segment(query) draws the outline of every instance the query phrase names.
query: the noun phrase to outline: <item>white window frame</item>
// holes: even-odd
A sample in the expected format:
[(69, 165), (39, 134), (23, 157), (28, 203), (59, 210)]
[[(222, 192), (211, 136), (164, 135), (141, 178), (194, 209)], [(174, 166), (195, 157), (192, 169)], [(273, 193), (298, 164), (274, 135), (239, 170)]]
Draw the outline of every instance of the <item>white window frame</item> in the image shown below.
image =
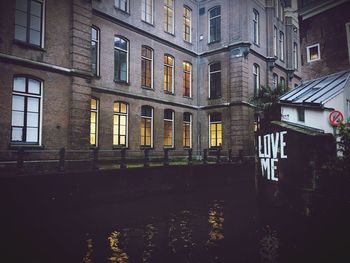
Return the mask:
[[(164, 89), (165, 92), (172, 94), (174, 94), (174, 87), (175, 81), (174, 76), (175, 72), (174, 68), (175, 70), (175, 59), (172, 55), (168, 54), (164, 54), (164, 58), (165, 56), (170, 57), (172, 58), (172, 62), (171, 66), (170, 64), (165, 64), (164, 62), (164, 70), (166, 66), (168, 69), (170, 66), (172, 75), (171, 87), (171, 91), (167, 90), (169, 89)], [(162, 73), (165, 74), (165, 73), (166, 72)], [(168, 83), (169, 85), (169, 82)]]
[(295, 42), (293, 42), (293, 59), (294, 69), (297, 70), (298, 70), (298, 66), (299, 67), (298, 65), (299, 61), (298, 55), (299, 56), (298, 48), (298, 44)]
[(254, 83), (253, 82), (254, 86), (254, 94), (258, 95), (260, 88), (260, 66), (258, 64), (254, 63), (253, 66), (253, 77), (254, 75), (253, 79)]
[(97, 51), (96, 60), (96, 74), (93, 75), (98, 76), (100, 76), (100, 29), (97, 27), (93, 25), (92, 24), (91, 30), (95, 30), (96, 32), (96, 39), (93, 39), (91, 35), (91, 42), (94, 42), (96, 45), (96, 53)]
[[(213, 62), (208, 65), (209, 71), (208, 73), (209, 75), (208, 90), (209, 98), (216, 99), (220, 98), (222, 95), (222, 82), (221, 84), (222, 79), (220, 81), (221, 85), (220, 86), (220, 96), (216, 96), (216, 94), (215, 93), (215, 97), (213, 97), (214, 95), (211, 94), (211, 75), (214, 74), (220, 73), (220, 78), (222, 78), (222, 72), (221, 62)], [(219, 64), (220, 66), (220, 70), (212, 71), (211, 73), (211, 66), (216, 65), (214, 64)]]
[(114, 4), (117, 9), (127, 13), (129, 13), (129, 0), (125, 0), (126, 4), (126, 10), (122, 9), (120, 6), (120, 2), (124, 0), (115, 0), (114, 3)]
[[(154, 89), (154, 75), (153, 77), (154, 73), (154, 51), (151, 47), (143, 45), (141, 47), (141, 62), (143, 58), (144, 59), (150, 61), (151, 61), (151, 85), (150, 89)], [(143, 56), (142, 53), (142, 48), (145, 48), (151, 50), (151, 59)], [(143, 87), (148, 88), (148, 87), (141, 85)], [(142, 70), (141, 73), (142, 74), (143, 74)]]
[[(307, 62), (312, 62), (317, 61), (321, 59), (320, 49), (320, 45), (318, 42), (317, 44), (311, 45), (306, 47), (307, 53)], [(318, 58), (316, 59), (311, 60), (310, 55), (310, 49), (314, 47), (317, 47), (318, 53)]]
[[(172, 136), (171, 141), (171, 145), (165, 145), (164, 143), (163, 147), (166, 148), (174, 148), (175, 142), (175, 129), (174, 125), (175, 121), (175, 114), (174, 110), (169, 109), (165, 109), (164, 112), (163, 124), (165, 124), (165, 122), (171, 122)], [(171, 113), (172, 119), (166, 119), (165, 116), (165, 112), (167, 111), (171, 111)], [(163, 125), (163, 129), (164, 127), (166, 125)], [(165, 139), (164, 137), (163, 140)]]
[[(211, 43), (220, 42), (221, 40), (221, 6), (217, 5), (219, 6), (215, 6), (208, 10), (208, 44)], [(217, 19), (218, 17), (220, 21), (220, 33), (219, 40), (215, 39), (216, 40), (211, 40), (210, 37), (211, 35), (210, 30), (211, 20)], [(217, 8), (218, 8), (220, 9), (220, 15), (219, 15), (212, 17), (210, 15), (211, 11)], [(216, 28), (215, 29), (216, 31)]]
[(279, 32), (279, 43), (280, 59), (282, 61), (284, 61), (285, 57), (284, 59), (285, 52), (284, 37), (284, 32), (280, 31)]
[(253, 40), (255, 44), (260, 45), (260, 17), (259, 12), (255, 9), (253, 9)]
[[(127, 44), (127, 50), (122, 49), (114, 45), (114, 51), (116, 50), (127, 53), (126, 54), (127, 65), (126, 74), (126, 81), (121, 80), (117, 80), (117, 82), (125, 83), (129, 83), (129, 54), (130, 44), (128, 39), (124, 37), (119, 35), (115, 35), (114, 38), (114, 42), (116, 37), (124, 40)], [(115, 76), (115, 68), (114, 69), (114, 78), (116, 81)], [(114, 63), (116, 63), (115, 58), (112, 59), (114, 59)], [(113, 55), (114, 57), (114, 52)], [(115, 67), (115, 64), (114, 66)]]
[(165, 29), (164, 27), (164, 31), (171, 34), (174, 34), (175, 28), (175, 13), (174, 4), (175, 0), (172, 0), (172, 6), (168, 5), (168, 0), (164, 0), (167, 2), (165, 3), (164, 1), (164, 6), (166, 10), (166, 12), (164, 9), (164, 20), (168, 21), (169, 20), (168, 11), (169, 9), (172, 10), (172, 26), (171, 31), (168, 31), (168, 23), (166, 23), (167, 25)]
[[(113, 111), (113, 146), (116, 147), (123, 147), (127, 148), (128, 146), (128, 138), (129, 128), (128, 130), (129, 122), (129, 104), (123, 101), (114, 101), (113, 106), (114, 108), (114, 104), (117, 103), (125, 104), (126, 106), (126, 113), (118, 112)], [(115, 115), (119, 116), (119, 120), (120, 120), (120, 116), (126, 116), (126, 125), (125, 130), (126, 128), (125, 135), (125, 145), (121, 144), (114, 144), (114, 133), (115, 135), (114, 128), (115, 124), (114, 123), (114, 117)], [(118, 122), (118, 125), (120, 125), (120, 122)], [(119, 135), (120, 137), (120, 134)]]
[[(183, 115), (183, 117), (185, 113), (189, 114), (190, 118), (190, 119), (189, 123), (188, 121), (184, 121), (183, 119), (183, 125), (189, 125), (190, 129), (190, 144), (189, 146), (185, 146), (183, 143), (183, 147), (187, 149), (192, 149), (192, 118), (193, 118), (191, 113), (187, 112), (186, 111)], [(184, 138), (183, 139), (184, 141)]]
[(276, 57), (277, 59), (278, 55), (278, 30), (276, 26), (274, 26), (273, 37), (273, 51), (274, 57)]
[[(184, 61), (183, 64), (183, 74), (189, 73), (189, 79), (190, 77), (189, 83), (190, 87), (189, 85), (189, 96), (186, 96), (184, 90), (183, 91), (183, 96), (186, 97), (192, 98), (192, 64), (190, 62)], [(187, 71), (184, 69), (185, 64), (188, 64), (190, 69), (191, 70)], [(183, 85), (184, 87), (185, 83), (183, 83)], [(184, 80), (182, 81), (184, 82)]]
[[(183, 40), (187, 42), (192, 43), (192, 9), (187, 6), (184, 6), (183, 9), (184, 13), (183, 11)], [(190, 30), (189, 35), (189, 40), (186, 39), (186, 33), (185, 28), (186, 30), (186, 23), (188, 19), (189, 21), (189, 26)], [(186, 13), (185, 10), (188, 10), (189, 14), (189, 17), (185, 16)]]
[[(151, 143), (150, 147), (149, 145), (141, 145), (141, 147), (149, 148), (153, 148), (153, 134), (154, 136), (153, 132), (154, 118), (154, 108), (150, 106), (147, 105), (142, 105), (141, 108), (141, 120), (144, 119), (150, 119), (151, 121)], [(142, 108), (143, 106), (145, 107), (149, 107), (151, 110), (151, 117), (142, 115)], [(141, 135), (142, 137), (142, 134)]]
[[(154, 24), (154, 0), (142, 0), (141, 16), (141, 20), (145, 22), (150, 24)], [(146, 4), (151, 3), (151, 21), (147, 21), (147, 17), (148, 5)]]
[[(221, 148), (223, 145), (223, 126), (222, 119), (222, 115), (220, 112), (221, 121), (211, 121), (211, 115), (216, 113), (213, 113), (215, 112), (209, 114), (209, 126), (208, 124), (209, 128), (209, 139), (208, 143), (209, 143), (208, 145), (210, 149)], [(221, 145), (219, 146), (215, 145), (217, 146), (212, 146), (211, 143), (211, 136), (212, 138), (211, 129), (211, 124), (221, 124)]]
[[(98, 141), (99, 143), (98, 137), (99, 117), (99, 99), (94, 97), (92, 97), (91, 100), (95, 100), (96, 102), (96, 109), (92, 109), (90, 105), (90, 126), (91, 124), (91, 112), (95, 112), (96, 113), (95, 128), (95, 144), (91, 144), (91, 137), (90, 140), (90, 145), (93, 146), (98, 147)], [(91, 127), (90, 129), (90, 137), (91, 135)]]

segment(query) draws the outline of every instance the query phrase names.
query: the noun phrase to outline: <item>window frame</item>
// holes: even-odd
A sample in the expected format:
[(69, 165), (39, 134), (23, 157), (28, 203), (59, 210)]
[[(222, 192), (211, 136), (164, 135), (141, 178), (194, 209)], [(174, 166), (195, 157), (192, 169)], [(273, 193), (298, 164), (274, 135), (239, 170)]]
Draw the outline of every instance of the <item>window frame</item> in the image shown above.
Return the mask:
[(297, 118), (298, 122), (302, 122), (305, 123), (305, 108), (301, 107), (297, 107)]
[(277, 89), (278, 85), (278, 75), (275, 73), (273, 73), (272, 83), (272, 87), (274, 90)]
[[(184, 112), (183, 115), (183, 148), (188, 149), (192, 149), (192, 128), (193, 118), (192, 114), (188, 112)], [(187, 140), (186, 133), (186, 126), (190, 127), (189, 128), (189, 145), (186, 144), (186, 138)], [(185, 116), (187, 113), (189, 117), (189, 121), (185, 120)]]
[[(20, 74), (18, 75), (14, 75), (12, 82), (11, 105), (11, 128), (10, 145), (21, 145), (38, 146), (42, 146), (42, 126), (43, 104), (43, 88), (44, 82), (42, 79), (29, 75), (24, 75)], [(27, 126), (28, 112), (28, 98), (35, 98), (39, 100), (38, 111), (38, 125), (37, 142), (28, 142), (26, 138), (28, 125)], [(16, 111), (13, 107), (13, 97), (15, 96), (20, 97), (18, 96), (24, 97), (23, 114), (23, 126), (13, 125), (13, 112)], [(14, 91), (15, 85), (15, 79), (24, 77), (25, 81), (25, 92), (19, 91)], [(39, 82), (39, 95), (34, 93), (28, 93), (29, 85), (29, 80), (33, 80)], [(22, 141), (16, 141), (12, 140), (13, 136), (13, 128), (15, 127), (19, 128), (22, 127)]]
[[(174, 148), (175, 146), (175, 111), (171, 109), (166, 109), (164, 110), (163, 125), (163, 147), (166, 148)], [(166, 123), (171, 123), (171, 145), (165, 144), (166, 139), (165, 135), (166, 129), (165, 131), (166, 125)], [(171, 119), (168, 119), (166, 118), (166, 114), (167, 112), (171, 113)]]
[[(129, 83), (129, 54), (130, 44), (128, 39), (124, 37), (119, 35), (115, 35), (114, 38), (114, 80), (115, 82), (124, 83)], [(122, 52), (126, 53), (126, 62), (127, 66), (126, 71), (126, 80), (121, 80), (120, 77), (120, 72), (121, 72), (120, 68), (121, 68), (119, 64), (119, 70), (118, 75), (119, 73), (119, 79), (117, 79), (116, 74), (116, 65), (117, 65), (115, 57), (115, 52)], [(126, 51), (118, 47), (116, 47), (115, 42), (116, 42), (116, 38), (119, 38), (125, 41), (127, 46), (127, 47)]]
[[(208, 88), (209, 86), (208, 93), (208, 98), (211, 99), (217, 99), (221, 98), (222, 94), (222, 71), (221, 62), (213, 62), (208, 65), (209, 70), (208, 71), (209, 75)], [(219, 73), (220, 82), (220, 86), (218, 90), (216, 86), (215, 92), (215, 96), (211, 94), (212, 89), (211, 85), (212, 75), (217, 74)], [(220, 68), (220, 69), (215, 71), (211, 71), (211, 67), (216, 64), (219, 64)]]
[[(98, 147), (98, 143), (99, 141), (98, 139), (99, 133), (98, 129), (99, 125), (99, 110), (100, 102), (98, 98), (94, 97), (92, 97), (90, 101), (91, 101), (90, 104), (90, 146), (94, 147)], [(95, 133), (92, 133), (91, 130), (91, 124), (92, 126), (91, 118), (92, 120), (91, 114), (94, 112), (96, 114), (95, 123)], [(94, 134), (95, 136), (95, 142), (93, 145), (91, 142), (91, 135)], [(96, 109), (93, 109), (91, 103), (92, 105), (92, 100), (95, 100), (96, 102)]]
[[(151, 47), (144, 45), (142, 45), (141, 48), (141, 87), (147, 89), (154, 89), (154, 51)], [(151, 63), (150, 74), (151, 82), (151, 86), (149, 87), (143, 83), (142, 82), (142, 78), (144, 74), (144, 73), (142, 69), (142, 65), (143, 61), (148, 61)], [(143, 49), (148, 49), (151, 53), (151, 58), (150, 58), (143, 56)], [(146, 76), (147, 71), (146, 69), (145, 74)], [(146, 80), (146, 77), (145, 78)]]
[(287, 89), (286, 83), (286, 79), (284, 77), (280, 76), (279, 83), (280, 86), (281, 84), (281, 88), (285, 90)]
[[(153, 137), (154, 117), (154, 108), (148, 105), (142, 105), (141, 107), (141, 111), (140, 118), (141, 116), (140, 134), (140, 138), (142, 141), (142, 136), (144, 136), (144, 143), (146, 140), (146, 129), (147, 119), (151, 120), (150, 123), (151, 123), (150, 132), (150, 137), (151, 135), (150, 141), (150, 145), (140, 143), (141, 148), (153, 148)], [(147, 108), (151, 110), (151, 116), (148, 116), (142, 115), (143, 108)], [(141, 131), (141, 125), (144, 124), (145, 134), (142, 134)]]
[(254, 94), (257, 95), (259, 94), (260, 86), (260, 66), (258, 64), (254, 63), (253, 66), (253, 74)]
[[(183, 61), (183, 96), (188, 98), (192, 98), (192, 65), (191, 63), (187, 61)], [(186, 95), (186, 89), (187, 91), (186, 82), (186, 76), (189, 75), (189, 82), (188, 80), (189, 85), (188, 89), (189, 91), (189, 95)], [(189, 66), (189, 71), (187, 71), (185, 65)]]
[(276, 26), (274, 24), (273, 39), (273, 51), (274, 57), (278, 58), (278, 30)]
[[(146, 23), (153, 25), (154, 23), (154, 0), (142, 0), (141, 5), (142, 5), (141, 10), (141, 20)], [(149, 1), (151, 4), (151, 21), (147, 21), (147, 13), (148, 9), (147, 8), (148, 5), (147, 4)]]
[(260, 45), (260, 17), (259, 12), (255, 9), (253, 9), (253, 40), (254, 44), (259, 45)]
[[(26, 3), (27, 1), (26, 19), (25, 31), (26, 33), (26, 40), (17, 39), (16, 36), (16, 26), (22, 27), (23, 28), (25, 26), (17, 24), (17, 20), (16, 17), (17, 11), (24, 13), (24, 11), (22, 10), (17, 9), (16, 5), (18, 0), (16, 0), (15, 3), (15, 9), (14, 30), (14, 41), (20, 43), (22, 43), (28, 46), (30, 46), (34, 48), (38, 48), (43, 49), (44, 47), (45, 41), (45, 5), (46, 1), (44, 0), (25, 0)], [(31, 3), (34, 2), (40, 3), (41, 6), (40, 29), (39, 33), (40, 37), (40, 41), (39, 45), (30, 42), (30, 35), (31, 27), (30, 29), (31, 19), (31, 12), (30, 14), (31, 7)]]
[(280, 56), (280, 60), (283, 62), (285, 59), (285, 49), (284, 36), (284, 32), (280, 31), (279, 32), (279, 46)]
[[(114, 0), (114, 4), (115, 8), (123, 12), (128, 13), (129, 13), (129, 0)], [(120, 6), (121, 2), (125, 2), (126, 6), (125, 10)]]
[[(174, 35), (175, 29), (175, 12), (174, 5), (175, 7), (174, 1), (176, 0), (164, 0), (164, 32), (168, 33), (172, 35)], [(170, 18), (169, 13), (172, 13), (171, 20), (172, 26), (171, 24), (171, 29), (169, 32), (169, 20), (170, 22), (169, 16)], [(172, 5), (170, 7), (169, 2), (170, 1), (172, 1)], [(168, 11), (171, 10), (171, 12)]]
[(298, 70), (299, 59), (298, 56), (299, 56), (298, 49), (298, 44), (295, 42), (293, 42), (293, 62), (294, 66), (293, 64), (295, 70)]
[[(221, 41), (221, 6), (214, 6), (208, 10), (208, 44), (219, 42)], [(219, 27), (219, 35), (217, 31), (217, 25), (215, 28), (215, 38), (213, 39), (211, 39), (211, 23), (215, 18), (215, 22), (217, 22), (218, 19)], [(215, 10), (215, 9), (219, 9), (220, 13), (220, 14), (213, 17), (211, 17), (211, 12)], [(216, 26), (216, 23), (215, 24)]]
[[(187, 42), (192, 43), (192, 9), (189, 7), (185, 5), (183, 8), (183, 40)], [(189, 29), (189, 34), (188, 32), (189, 39), (186, 38), (187, 34), (186, 35), (186, 30), (187, 26)], [(189, 15), (189, 17), (186, 16), (186, 10), (188, 11)], [(187, 23), (189, 20), (189, 26)]]
[[(164, 92), (168, 94), (174, 94), (175, 92), (174, 86), (175, 82), (174, 78), (175, 72), (175, 59), (172, 55), (168, 54), (164, 54), (164, 62), (163, 60), (164, 66), (163, 80), (164, 82)], [(171, 68), (171, 86), (169, 89), (169, 80), (168, 69)], [(172, 60), (172, 64), (166, 64), (165, 59), (166, 57), (167, 63), (170, 57)], [(165, 81), (166, 80), (168, 81)]]
[[(317, 61), (321, 59), (320, 46), (320, 44), (319, 43), (315, 43), (317, 44), (310, 45), (306, 47), (307, 53), (307, 61), (308, 63)], [(315, 48), (313, 47), (317, 47), (317, 51), (318, 57), (317, 59), (311, 59), (310, 54), (310, 49)]]
[[(209, 148), (212, 149), (216, 149), (220, 148), (221, 150), (223, 143), (223, 129), (222, 118), (222, 114), (218, 112), (212, 112), (214, 113), (210, 113), (208, 118), (209, 122)], [(212, 145), (212, 140), (211, 125), (214, 124), (215, 124), (215, 135), (216, 141), (215, 145)], [(218, 145), (218, 133), (217, 124), (221, 124), (221, 143), (222, 144)], [(213, 115), (217, 115), (220, 116), (220, 121), (212, 121), (212, 117)]]
[[(114, 101), (113, 106), (113, 136), (112, 141), (113, 147), (118, 148), (128, 148), (128, 144), (129, 122), (129, 105), (127, 102), (123, 101)], [(121, 144), (120, 141), (121, 136), (124, 136), (120, 133), (121, 123), (120, 121), (121, 117), (121, 116), (125, 116), (126, 120), (125, 123), (125, 144)], [(119, 112), (114, 110), (115, 104), (117, 104), (117, 103), (121, 104), (119, 106), (121, 109), (121, 105), (124, 104), (126, 108), (126, 112), (121, 112), (121, 111), (119, 108)], [(114, 119), (114, 118), (116, 115), (118, 119), (118, 123), (117, 125), (115, 124)], [(117, 138), (118, 143), (117, 144), (113, 143), (115, 142), (114, 139), (115, 136), (119, 136)], [(118, 133), (115, 132), (115, 126), (117, 126), (118, 130)]]
[(97, 38), (95, 39), (93, 39), (92, 35), (92, 31), (91, 32), (91, 42), (94, 42), (96, 45), (96, 74), (93, 70), (92, 73), (95, 75), (93, 76), (99, 77), (100, 75), (100, 41), (100, 30), (97, 26), (93, 25), (92, 24), (91, 30), (92, 30), (96, 30), (96, 34)]

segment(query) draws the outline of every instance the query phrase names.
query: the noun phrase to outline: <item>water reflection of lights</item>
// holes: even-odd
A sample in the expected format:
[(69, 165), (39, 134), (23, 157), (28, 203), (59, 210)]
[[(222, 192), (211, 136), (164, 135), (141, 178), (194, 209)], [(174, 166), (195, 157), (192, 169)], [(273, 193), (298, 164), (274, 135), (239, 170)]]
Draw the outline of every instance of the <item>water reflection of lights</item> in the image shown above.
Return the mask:
[(82, 263), (92, 263), (93, 246), (93, 243), (91, 238), (90, 238), (86, 240), (87, 244), (87, 250), (85, 255), (82, 261)]
[(150, 259), (151, 259), (154, 252), (155, 248), (156, 247), (154, 238), (158, 231), (158, 229), (152, 224), (147, 224), (145, 228), (144, 237), (145, 244), (145, 248), (142, 255), (142, 262), (149, 263), (147, 262), (151, 262)]
[(210, 207), (209, 212), (208, 222), (211, 228), (209, 234), (209, 240), (207, 241), (207, 245), (212, 245), (219, 241), (224, 239), (224, 213), (223, 209), (224, 203), (223, 201), (215, 200), (213, 203), (212, 207)]
[(268, 225), (263, 228), (264, 235), (260, 241), (259, 240), (260, 249), (260, 253), (261, 261), (264, 262), (277, 262), (278, 258), (278, 250), (280, 245), (279, 242), (278, 235), (276, 230), (272, 230), (270, 226)]
[(108, 258), (111, 263), (127, 263), (128, 261), (128, 255), (119, 247), (120, 241), (119, 239), (121, 235), (121, 233), (117, 231), (113, 231), (108, 238), (109, 241), (109, 245), (112, 251), (112, 256)]

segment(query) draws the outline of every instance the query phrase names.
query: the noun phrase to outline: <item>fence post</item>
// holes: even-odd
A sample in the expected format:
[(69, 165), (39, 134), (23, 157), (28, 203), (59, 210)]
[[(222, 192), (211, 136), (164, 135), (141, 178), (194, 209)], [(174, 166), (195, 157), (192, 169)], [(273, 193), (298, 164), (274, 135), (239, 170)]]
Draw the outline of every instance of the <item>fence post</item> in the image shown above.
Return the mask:
[(65, 168), (65, 152), (66, 152), (64, 147), (62, 147), (59, 152), (59, 172), (64, 172)]
[(207, 164), (208, 158), (208, 149), (204, 149), (203, 152), (203, 164)]
[(24, 172), (24, 150), (21, 146), (17, 151), (17, 166), (18, 172), (19, 174)]
[(124, 169), (125, 167), (126, 169), (126, 150), (127, 149), (123, 148), (121, 150), (121, 159), (120, 168)]
[(94, 170), (96, 170), (100, 169), (98, 167), (98, 163), (99, 155), (98, 157), (99, 152), (99, 148), (97, 147), (93, 149), (93, 160), (92, 169)]
[(165, 147), (164, 152), (164, 158), (163, 165), (165, 166), (169, 166), (169, 149), (166, 149)]
[(239, 151), (239, 161), (242, 162), (243, 162), (243, 151), (241, 148)]
[(192, 158), (193, 160), (192, 155), (192, 149), (188, 149), (188, 165), (192, 165)]
[(231, 164), (232, 160), (232, 149), (229, 149), (228, 152), (228, 160)]
[(217, 158), (216, 163), (220, 163), (221, 161), (220, 157), (221, 153), (221, 149), (217, 149), (216, 156), (217, 154)]
[(144, 167), (149, 167), (149, 150), (150, 149), (146, 148), (144, 150)]

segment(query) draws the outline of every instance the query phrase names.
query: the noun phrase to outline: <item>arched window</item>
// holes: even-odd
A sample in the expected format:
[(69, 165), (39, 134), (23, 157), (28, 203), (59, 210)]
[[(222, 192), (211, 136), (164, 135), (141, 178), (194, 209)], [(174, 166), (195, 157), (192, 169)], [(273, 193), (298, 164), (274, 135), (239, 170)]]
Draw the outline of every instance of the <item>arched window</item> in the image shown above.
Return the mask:
[(128, 104), (127, 104), (123, 102), (115, 102), (114, 105), (113, 127), (113, 144), (114, 146), (127, 147), (128, 141)]
[(164, 0), (164, 31), (173, 34), (174, 32), (174, 0)]
[(153, 51), (150, 47), (144, 46), (142, 46), (141, 59), (141, 86), (143, 87), (152, 89), (153, 87)]
[(253, 66), (253, 73), (254, 89), (254, 94), (257, 95), (258, 95), (260, 87), (260, 69), (259, 65), (255, 64)]
[(209, 98), (214, 98), (212, 99), (219, 98), (221, 95), (221, 66), (220, 62), (216, 62), (218, 63), (213, 63), (209, 65)]
[(186, 41), (191, 42), (191, 25), (192, 15), (192, 11), (189, 7), (185, 6), (184, 5), (183, 12), (183, 39)]
[(128, 42), (125, 38), (118, 36), (117, 35), (114, 39), (114, 57), (115, 73), (114, 75), (115, 81), (124, 82), (128, 82)]
[(153, 0), (142, 0), (142, 20), (148, 23), (153, 24)]
[(192, 148), (192, 114), (187, 112), (186, 111), (183, 115), (183, 147), (186, 148)]
[(92, 98), (90, 104), (90, 145), (95, 146), (99, 145), (98, 144), (98, 131), (99, 105), (99, 100), (95, 98)]
[(219, 113), (211, 113), (209, 116), (209, 146), (210, 148), (221, 147), (222, 145), (222, 123), (221, 114)]
[(141, 137), (141, 143), (140, 143), (142, 147), (153, 147), (153, 108), (149, 106), (142, 106), (141, 109), (141, 121), (140, 125)]
[(258, 45), (260, 44), (260, 31), (259, 33), (260, 27), (260, 22), (259, 13), (258, 11), (254, 9), (253, 12), (253, 29), (254, 39), (254, 43)]
[(215, 42), (219, 42), (221, 39), (221, 10), (220, 5), (209, 10), (209, 30), (208, 28), (209, 34), (209, 43)]
[(188, 97), (192, 97), (192, 65), (188, 62), (183, 62), (183, 96)]
[(275, 89), (277, 88), (278, 84), (278, 75), (274, 73), (273, 75), (272, 88)]
[(169, 109), (165, 109), (167, 110), (164, 110), (164, 132), (163, 141), (164, 147), (168, 147), (173, 148), (174, 146), (174, 111)]
[(164, 55), (164, 91), (170, 93), (174, 93), (174, 58), (170, 55)]
[(91, 29), (91, 63), (92, 69), (91, 67), (92, 72), (95, 76), (99, 76), (100, 72), (100, 31), (97, 27), (93, 26)]
[(41, 145), (41, 121), (42, 81), (28, 77), (18, 76), (14, 78), (12, 97), (12, 108), (11, 131), (11, 143)]

